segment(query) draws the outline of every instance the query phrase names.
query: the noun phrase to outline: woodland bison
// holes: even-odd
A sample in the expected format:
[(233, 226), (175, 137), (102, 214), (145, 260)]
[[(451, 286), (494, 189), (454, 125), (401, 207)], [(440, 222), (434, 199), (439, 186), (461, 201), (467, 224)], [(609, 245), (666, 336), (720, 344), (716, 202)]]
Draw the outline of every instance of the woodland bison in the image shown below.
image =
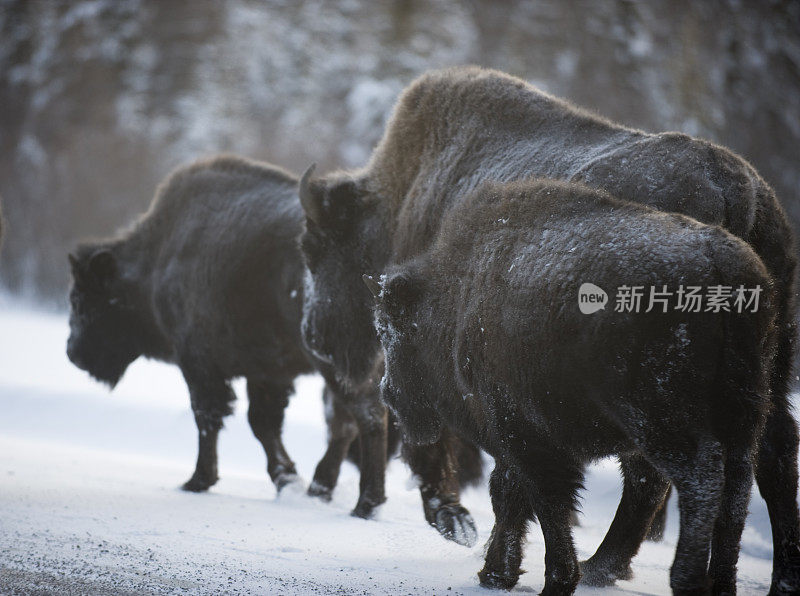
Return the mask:
[[(342, 462), (351, 445), (360, 446), (355, 454), (361, 468), (361, 492), (354, 514), (368, 518), (385, 499), (384, 476), (387, 447), (385, 409), (379, 400), (377, 383), (352, 390), (339, 384), (328, 364), (314, 359), (303, 347), (300, 337), (303, 266), (297, 241), (304, 217), (297, 195), (297, 178), (276, 167), (231, 156), (223, 156), (178, 169), (160, 186), (150, 209), (130, 230), (111, 240), (83, 245), (70, 258), (74, 282), (71, 294), (70, 336), (66, 350), (73, 363), (113, 388), (131, 362), (142, 356), (177, 364), (185, 377), (200, 437), (196, 471), (183, 487), (191, 491), (205, 491), (217, 481), (217, 435), (235, 397), (229, 383), (233, 377), (246, 377), (250, 426), (266, 451), (268, 472), (278, 490), (297, 479), (295, 468), (281, 441), (282, 417), (296, 376), (319, 369), (326, 381), (324, 396), (329, 433), (328, 449), (317, 468), (308, 493), (329, 500)], [(480, 454), (464, 449), (465, 483), (481, 471), (468, 467)]]
[[(582, 182), (605, 190), (620, 199), (643, 203), (660, 210), (686, 214), (704, 223), (719, 225), (750, 244), (775, 280), (777, 354), (770, 375), (771, 411), (765, 426), (756, 473), (759, 488), (768, 505), (773, 533), (773, 593), (800, 592), (800, 527), (797, 502), (797, 430), (787, 398), (795, 330), (794, 282), (795, 262), (792, 235), (783, 211), (770, 187), (746, 161), (720, 146), (678, 133), (651, 134), (619, 126), (541, 92), (518, 78), (474, 66), (427, 72), (402, 93), (382, 139), (364, 169), (329, 174), (300, 187), (300, 196), (310, 221), (304, 239), (305, 254), (314, 259), (305, 294), (304, 337), (318, 353), (331, 353), (337, 370), (357, 380), (380, 364), (380, 354), (371, 317), (372, 303), (367, 291), (358, 294), (359, 273), (374, 274), (422, 253), (436, 237), (442, 219), (456, 199), (488, 180), (505, 182), (539, 176)], [(605, 585), (630, 575), (630, 561), (635, 554), (661, 501), (663, 477), (647, 460), (634, 455), (621, 461), (625, 481), (620, 507), (606, 537), (593, 557), (584, 563), (584, 582)]]
[[(735, 593), (737, 557), (752, 483), (752, 456), (769, 402), (768, 379), (774, 327), (770, 276), (759, 258), (746, 243), (718, 227), (622, 201), (582, 185), (548, 181), (485, 185), (455, 205), (442, 220), (438, 237), (427, 252), (388, 270), (382, 288), (373, 286), (377, 299), (376, 324), (387, 361), (381, 389), (410, 443), (435, 442), (446, 425), (478, 444), (496, 459), (490, 489), (496, 520), (480, 579), (484, 586), (510, 588), (518, 581), (526, 525), (538, 518), (546, 542), (544, 594), (570, 594), (581, 577), (568, 523), (587, 462), (611, 454), (644, 458), (675, 485), (680, 498), (680, 535), (669, 581), (675, 594)], [(682, 287), (762, 289), (759, 305), (735, 309), (692, 312), (658, 306), (649, 312), (607, 307), (587, 316), (578, 309), (579, 287), (589, 281), (610, 292), (626, 286), (677, 290)]]
[(303, 218), (297, 202), (297, 179), (281, 169), (234, 157), (225, 156), (179, 168), (159, 187), (151, 207), (131, 229), (110, 240), (81, 245), (69, 258), (74, 282), (71, 292), (70, 334), (66, 351), (72, 363), (113, 388), (133, 361), (142, 356), (178, 364), (188, 386), (199, 435), (199, 451), (195, 472), (182, 488), (202, 492), (217, 482), (217, 435), (235, 397), (229, 380), (240, 375), (247, 378), (249, 424), (266, 451), (269, 475), (278, 489), (297, 479), (295, 467), (280, 441), (283, 415), (296, 376), (315, 370), (301, 344), (298, 331), (302, 305), (302, 265), (294, 243)]

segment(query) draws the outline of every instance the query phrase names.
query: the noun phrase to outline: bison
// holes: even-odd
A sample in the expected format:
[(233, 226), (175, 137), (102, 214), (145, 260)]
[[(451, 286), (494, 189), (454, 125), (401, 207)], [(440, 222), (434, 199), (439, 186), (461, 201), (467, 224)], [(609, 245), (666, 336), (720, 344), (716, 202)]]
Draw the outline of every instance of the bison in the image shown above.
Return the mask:
[[(277, 167), (233, 156), (221, 156), (177, 169), (158, 189), (150, 210), (129, 230), (113, 239), (81, 245), (70, 258), (74, 283), (71, 292), (70, 334), (67, 350), (71, 362), (113, 388), (133, 361), (142, 355), (178, 365), (186, 380), (200, 440), (196, 469), (183, 488), (189, 491), (205, 491), (217, 481), (217, 435), (235, 397), (229, 382), (235, 377), (246, 377), (249, 402), (248, 420), (267, 457), (267, 471), (278, 490), (297, 480), (296, 470), (280, 439), (284, 414), (297, 375), (319, 371), (326, 380), (324, 395), (329, 434), (328, 449), (317, 467), (308, 493), (329, 501), (344, 457), (352, 447), (361, 469), (361, 492), (353, 514), (368, 518), (385, 499), (384, 476), (386, 457), (394, 448), (387, 444), (386, 414), (377, 389), (378, 378), (362, 387), (343, 387), (328, 364), (305, 351), (300, 336), (304, 268), (298, 244), (304, 217), (297, 193), (298, 178)], [(480, 454), (465, 451), (466, 472)], [(475, 480), (474, 468), (462, 478), (466, 482)]]
[[(534, 176), (581, 182), (605, 190), (619, 199), (642, 203), (659, 210), (685, 214), (707, 224), (717, 224), (747, 242), (761, 258), (775, 282), (777, 351), (769, 382), (772, 405), (761, 444), (755, 478), (769, 509), (774, 544), (773, 593), (800, 591), (800, 521), (797, 502), (797, 426), (791, 414), (788, 395), (796, 323), (794, 299), (795, 260), (791, 229), (772, 189), (744, 159), (717, 145), (679, 133), (651, 134), (621, 126), (544, 93), (521, 80), (499, 72), (475, 67), (459, 67), (425, 73), (402, 92), (383, 136), (367, 165), (358, 170), (332, 173), (310, 181), (299, 190), (308, 219), (315, 222), (305, 234), (306, 254), (316, 259), (305, 292), (304, 337), (316, 352), (333, 354), (335, 367), (344, 374), (359, 378), (381, 358), (371, 316), (373, 305), (367, 291), (359, 291), (359, 272), (374, 274), (422, 253), (436, 237), (443, 217), (457, 198), (489, 180), (508, 182)], [(625, 480), (620, 507), (604, 541), (584, 566), (584, 582), (606, 585), (630, 574), (630, 564), (661, 501), (661, 474), (641, 457), (620, 461)]]
[(66, 352), (73, 363), (113, 389), (131, 363), (141, 355), (178, 365), (187, 384), (200, 439), (196, 470), (182, 488), (189, 491), (205, 491), (217, 482), (217, 435), (235, 397), (229, 382), (233, 377), (246, 377), (250, 426), (266, 452), (270, 477), (278, 489), (297, 479), (296, 470), (281, 441), (283, 414), (296, 376), (314, 371), (314, 365), (298, 339), (302, 304), (302, 265), (294, 243), (303, 217), (297, 205), (297, 179), (281, 169), (234, 157), (224, 156), (177, 169), (158, 189), (150, 209), (127, 231), (113, 239), (81, 245), (69, 258), (74, 282), (70, 294), (70, 333)]
[[(487, 184), (460, 200), (445, 214), (436, 240), (427, 251), (387, 271), (382, 286), (370, 283), (377, 298), (376, 324), (386, 358), (381, 394), (397, 416), (409, 443), (434, 443), (445, 426), (477, 443), (496, 459), (489, 487), (496, 519), (480, 578), (482, 585), (510, 589), (518, 580), (526, 525), (535, 517), (541, 525), (546, 547), (544, 594), (568, 594), (575, 590), (580, 574), (569, 525), (586, 462), (610, 455), (645, 460), (676, 485), (680, 503), (680, 535), (669, 581), (675, 594), (706, 593), (735, 593), (737, 557), (752, 483), (752, 457), (769, 402), (768, 375), (772, 350), (773, 315), (770, 275), (749, 245), (720, 228), (616, 199), (581, 184), (546, 181)], [(579, 311), (579, 288), (588, 281), (602, 288), (649, 287), (665, 292), (683, 287), (759, 289), (759, 305), (688, 311), (659, 305), (648, 312), (607, 307), (588, 315)], [(667, 485), (657, 483), (662, 498)]]

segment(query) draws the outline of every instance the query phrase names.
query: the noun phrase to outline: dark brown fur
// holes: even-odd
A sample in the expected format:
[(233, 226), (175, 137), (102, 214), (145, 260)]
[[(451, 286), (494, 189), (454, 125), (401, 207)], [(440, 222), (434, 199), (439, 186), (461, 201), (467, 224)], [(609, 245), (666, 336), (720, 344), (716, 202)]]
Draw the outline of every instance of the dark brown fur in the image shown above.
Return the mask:
[[(680, 497), (681, 531), (669, 582), (675, 594), (735, 593), (736, 562), (752, 481), (752, 460), (768, 406), (768, 372), (771, 367), (774, 311), (771, 279), (758, 256), (742, 241), (716, 227), (618, 200), (581, 185), (544, 181), (486, 185), (455, 203), (443, 219), (438, 239), (428, 251), (388, 271), (377, 301), (376, 321), (387, 362), (381, 390), (411, 443), (431, 443), (446, 426), (486, 449), (497, 461), (490, 486), (496, 520), (480, 579), (485, 586), (510, 588), (517, 582), (527, 521), (538, 518), (546, 541), (544, 594), (569, 594), (576, 588), (580, 575), (569, 526), (586, 462), (613, 454), (648, 463), (676, 485)], [(622, 285), (677, 289), (679, 285), (763, 288), (757, 312), (615, 312), (613, 294)], [(586, 282), (593, 282), (612, 294), (612, 302), (594, 314), (582, 314), (578, 307), (579, 287)], [(655, 478), (654, 487), (663, 499), (667, 486)]]
[(76, 365), (113, 387), (136, 358), (143, 356), (178, 364), (186, 380), (198, 429), (199, 449), (195, 472), (183, 488), (203, 492), (217, 481), (217, 435), (235, 397), (229, 382), (236, 377), (246, 377), (249, 402), (248, 421), (267, 454), (267, 471), (278, 489), (297, 479), (295, 468), (280, 439), (285, 409), (296, 376), (319, 369), (325, 378), (329, 434), (328, 450), (317, 467), (309, 493), (329, 500), (349, 445), (361, 434), (362, 489), (355, 513), (367, 517), (385, 498), (382, 472), (387, 453), (383, 432), (353, 404), (379, 401), (375, 387), (368, 396), (343, 389), (326, 363), (313, 360), (300, 341), (303, 266), (297, 242), (304, 216), (297, 196), (297, 178), (276, 167), (232, 156), (223, 156), (177, 169), (158, 189), (151, 207), (131, 229), (112, 240), (82, 245), (71, 259), (74, 279), (68, 355)]
[[(370, 306), (359, 292), (357, 272), (375, 273), (424, 251), (436, 236), (443, 217), (456, 199), (488, 180), (504, 182), (539, 176), (584, 182), (620, 198), (691, 216), (705, 223), (719, 225), (749, 243), (763, 261), (776, 283), (777, 354), (769, 383), (774, 407), (767, 422), (756, 475), (759, 488), (768, 505), (774, 537), (773, 593), (800, 591), (800, 521), (797, 504), (797, 429), (787, 400), (795, 332), (795, 261), (792, 235), (783, 211), (770, 187), (745, 160), (722, 147), (678, 133), (651, 134), (623, 127), (543, 93), (523, 81), (493, 70), (467, 67), (428, 72), (411, 84), (400, 97), (386, 132), (365, 169), (336, 173), (312, 182), (309, 189), (324, 216), (323, 228), (336, 232), (319, 234), (320, 252), (336, 256), (319, 263), (313, 278), (315, 293), (306, 295), (305, 338), (317, 343), (317, 350), (334, 354), (336, 369), (357, 377), (373, 367), (378, 351), (369, 348), (371, 339)], [(629, 565), (659, 504), (652, 495), (630, 493), (633, 485), (626, 480), (623, 501), (607, 538), (586, 565), (588, 583), (606, 584), (629, 574)], [(635, 479), (642, 470), (623, 461), (623, 472)], [(336, 328), (335, 318), (349, 323), (346, 329)], [(334, 301), (322, 305), (322, 296)]]

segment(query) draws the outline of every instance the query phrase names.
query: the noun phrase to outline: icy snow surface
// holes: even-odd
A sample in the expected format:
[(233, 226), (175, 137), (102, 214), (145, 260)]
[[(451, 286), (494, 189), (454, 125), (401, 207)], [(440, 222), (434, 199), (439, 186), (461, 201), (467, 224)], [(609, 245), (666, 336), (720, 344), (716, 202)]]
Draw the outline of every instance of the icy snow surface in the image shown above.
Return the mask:
[[(353, 465), (345, 464), (332, 503), (324, 504), (296, 492), (277, 496), (264, 471), (264, 455), (246, 422), (246, 397), (241, 397), (220, 438), (220, 482), (206, 494), (186, 494), (177, 487), (191, 475), (195, 459), (196, 433), (185, 387), (177, 367), (137, 360), (112, 394), (69, 363), (63, 351), (68, 331), (66, 316), (36, 312), (6, 301), (0, 306), (0, 592), (32, 593), (282, 593), (490, 594), (479, 587), (476, 576), (493, 520), (486, 486), (465, 493), (463, 503), (473, 512), (480, 532), (479, 545), (471, 550), (446, 541), (424, 523), (419, 496), (402, 461), (392, 460), (388, 473), (388, 498), (375, 521), (365, 521), (348, 515), (357, 500), (358, 474)], [(306, 376), (298, 381), (285, 424), (285, 443), (306, 482), (326, 447), (320, 378)], [(580, 557), (585, 559), (601, 541), (619, 499), (619, 478), (615, 462), (608, 461), (590, 468), (580, 527), (574, 530)], [(673, 499), (665, 542), (645, 544), (634, 562), (635, 578), (608, 589), (579, 588), (578, 593), (627, 594), (668, 594), (668, 571), (677, 535), (677, 513)], [(764, 504), (755, 491), (739, 566), (739, 594), (766, 593), (772, 564), (768, 520)], [(543, 585), (543, 542), (539, 528), (531, 527), (523, 575), (515, 591), (539, 593)]]

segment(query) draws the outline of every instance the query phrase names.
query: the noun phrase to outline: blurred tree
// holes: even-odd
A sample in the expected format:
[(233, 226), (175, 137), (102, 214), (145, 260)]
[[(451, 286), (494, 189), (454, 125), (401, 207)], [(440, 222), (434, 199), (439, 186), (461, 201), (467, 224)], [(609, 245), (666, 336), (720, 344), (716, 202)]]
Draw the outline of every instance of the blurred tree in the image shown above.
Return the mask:
[(0, 192), (8, 225), (0, 267), (0, 281), (10, 291), (63, 304), (68, 277), (65, 253), (80, 237), (108, 235), (147, 207), (158, 182), (177, 164), (219, 151), (231, 151), (273, 161), (297, 171), (316, 160), (322, 169), (364, 164), (400, 89), (426, 69), (472, 62), (504, 70), (623, 123), (652, 131), (679, 130), (726, 144), (750, 160), (776, 189), (797, 227), (800, 221), (800, 1), (635, 2), (626, 0), (588, 1), (387, 1), (195, 0), (73, 0), (0, 0)]

